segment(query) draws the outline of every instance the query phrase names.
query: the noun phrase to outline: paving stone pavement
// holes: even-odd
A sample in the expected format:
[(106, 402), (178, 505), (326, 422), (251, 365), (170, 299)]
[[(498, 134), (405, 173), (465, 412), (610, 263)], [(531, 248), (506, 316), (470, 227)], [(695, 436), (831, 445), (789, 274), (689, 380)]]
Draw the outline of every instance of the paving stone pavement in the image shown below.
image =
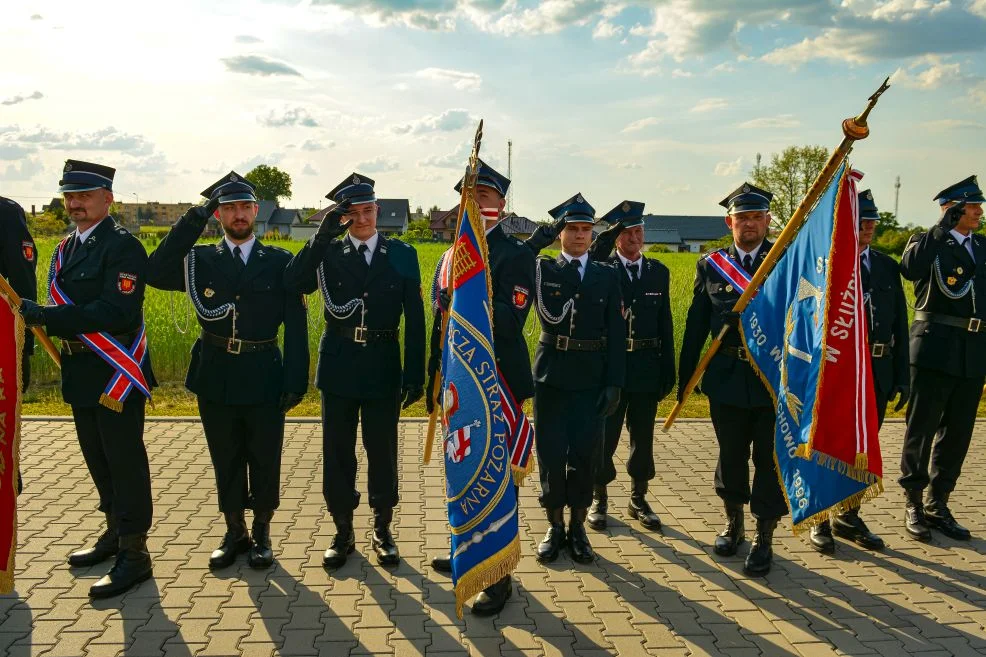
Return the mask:
[[(714, 557), (710, 545), (723, 520), (712, 486), (716, 447), (710, 423), (684, 420), (668, 435), (659, 434), (655, 447), (658, 474), (650, 496), (666, 527), (659, 533), (647, 533), (624, 515), (630, 485), (623, 472), (610, 490), (613, 515), (607, 533), (590, 532), (599, 559), (592, 565), (576, 565), (566, 556), (546, 567), (535, 562), (533, 549), (548, 525), (536, 503), (536, 479), (521, 491), (523, 552), (513, 597), (498, 618), (455, 617), (451, 580), (430, 570), (430, 558), (448, 549), (441, 466), (420, 463), (425, 422), (401, 422), (401, 505), (397, 508), (395, 534), (404, 560), (398, 568), (377, 567), (369, 546), (370, 516), (365, 504), (357, 513), (357, 551), (342, 569), (329, 573), (320, 566), (333, 531), (321, 494), (321, 433), (317, 422), (288, 422), (282, 464), (282, 503), (272, 525), (277, 563), (270, 571), (252, 571), (242, 558), (235, 567), (211, 574), (206, 561), (225, 530), (217, 509), (213, 473), (201, 427), (197, 422), (153, 420), (147, 423), (146, 438), (153, 478), (155, 524), (149, 541), (156, 576), (121, 598), (90, 602), (86, 590), (109, 566), (71, 570), (65, 561), (68, 553), (94, 540), (101, 530), (95, 491), (81, 457), (71, 421), (26, 420), (21, 450), (26, 489), (20, 499), (16, 594), (0, 597), (0, 652), (14, 656), (303, 655), (585, 655), (919, 655), (986, 655), (986, 453), (983, 424), (977, 430), (953, 508), (977, 538), (962, 544), (937, 535), (930, 545), (909, 540), (901, 527), (903, 495), (894, 482), (904, 425), (889, 421), (882, 432), (889, 477), (885, 494), (863, 508), (866, 521), (888, 541), (884, 553), (870, 553), (841, 541), (835, 557), (819, 556), (783, 522), (778, 530), (774, 570), (764, 579), (749, 579), (741, 571), (748, 544), (732, 559)], [(365, 488), (364, 461), (361, 456), (360, 485)], [(628, 455), (625, 442), (617, 457)]]

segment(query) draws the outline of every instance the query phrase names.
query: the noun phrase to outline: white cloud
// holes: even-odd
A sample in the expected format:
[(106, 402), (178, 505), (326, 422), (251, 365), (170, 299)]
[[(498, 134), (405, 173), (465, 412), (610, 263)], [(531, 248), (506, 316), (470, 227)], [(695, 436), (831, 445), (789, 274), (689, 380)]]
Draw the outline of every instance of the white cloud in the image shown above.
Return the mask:
[(621, 130), (622, 133), (629, 133), (641, 130), (647, 127), (657, 125), (661, 123), (661, 119), (657, 117), (644, 117), (646, 118), (639, 119), (630, 123)]
[(694, 113), (700, 113), (718, 110), (727, 108), (730, 105), (726, 99), (717, 97), (707, 98), (701, 100), (689, 110)]
[(738, 124), (738, 127), (742, 129), (785, 129), (798, 127), (801, 123), (794, 115), (788, 114), (783, 114), (771, 117), (761, 117), (743, 122)]
[(641, 164), (634, 162), (627, 162), (625, 163), (619, 163), (615, 166), (620, 169), (631, 170), (636, 170), (644, 168)]
[(936, 89), (944, 84), (948, 84), (961, 81), (961, 65), (957, 63), (945, 63), (939, 56), (931, 55), (917, 60), (909, 65), (906, 69), (902, 67), (898, 68), (891, 77), (891, 83), (907, 87), (927, 90)]
[(44, 97), (41, 91), (36, 91), (29, 95), (16, 95), (7, 99), (0, 101), (0, 105), (8, 106), (22, 103), (29, 100), (36, 100)]
[(733, 161), (718, 162), (715, 167), (713, 175), (727, 177), (735, 176), (739, 171), (742, 165), (743, 157), (741, 156)]
[(399, 163), (393, 158), (385, 156), (376, 156), (378, 157), (358, 163), (355, 168), (358, 172), (367, 173), (373, 173), (394, 171), (400, 168)]
[(977, 105), (986, 106), (986, 81), (979, 81), (978, 83), (969, 88), (967, 96), (971, 102)]
[(300, 107), (293, 107), (280, 110), (271, 110), (266, 117), (258, 117), (258, 121), (263, 125), (267, 127), (291, 127), (295, 126), (306, 127), (318, 127), (319, 123), (315, 118), (311, 116), (307, 109)]
[(414, 74), (416, 78), (429, 80), (445, 84), (450, 84), (454, 89), (468, 91), (478, 91), (482, 83), (482, 79), (480, 75), (476, 73), (451, 69), (429, 67), (418, 71)]
[(953, 130), (982, 130), (986, 129), (986, 125), (982, 122), (968, 120), (954, 119), (939, 119), (922, 123), (923, 127), (937, 132)]
[(605, 20), (600, 20), (593, 30), (592, 35), (594, 39), (606, 39), (622, 37), (624, 33), (624, 27)]
[(38, 174), (42, 172), (44, 168), (39, 158), (34, 156), (20, 159), (16, 162), (9, 164), (6, 168), (3, 175), (4, 180), (9, 181), (26, 181), (31, 179)]
[(326, 149), (331, 149), (335, 147), (335, 142), (331, 140), (322, 141), (313, 139), (309, 139), (301, 144), (300, 149), (304, 151), (310, 151), (308, 152), (318, 151)]
[(690, 72), (679, 68), (677, 68), (672, 71), (672, 78), (690, 78), (694, 75)]
[[(543, 0), (534, 7), (506, 13), (495, 19), (485, 19), (479, 16), (478, 25), (487, 31), (504, 35), (523, 34), (550, 34), (559, 32), (567, 27), (587, 24), (593, 17), (606, 7), (606, 3), (601, 0)], [(507, 3), (508, 7), (515, 8), (517, 3)]]
[[(471, 144), (464, 142), (453, 151), (445, 155), (431, 155), (417, 162), (417, 166), (422, 167), (435, 167), (440, 168), (463, 169), (467, 163), (471, 149)], [(484, 155), (483, 159), (490, 163), (490, 160)]]
[(391, 126), (391, 131), (396, 134), (421, 134), (435, 132), (449, 132), (459, 130), (468, 126), (475, 121), (466, 109), (449, 109), (438, 115), (428, 116), (413, 122)]
[(317, 176), (318, 172), (310, 163), (306, 163), (302, 171), (302, 175)]

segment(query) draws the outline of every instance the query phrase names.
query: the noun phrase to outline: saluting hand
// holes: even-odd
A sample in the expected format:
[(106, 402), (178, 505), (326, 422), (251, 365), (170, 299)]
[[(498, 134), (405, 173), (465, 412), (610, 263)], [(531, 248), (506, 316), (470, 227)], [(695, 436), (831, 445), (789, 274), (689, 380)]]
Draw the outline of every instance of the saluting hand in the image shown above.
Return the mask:
[(525, 243), (536, 252), (540, 252), (543, 249), (551, 245), (557, 238), (559, 234), (564, 227), (566, 220), (562, 218), (549, 225), (540, 225)]
[(966, 201), (959, 201), (944, 212), (942, 217), (938, 223), (938, 225), (946, 231), (952, 230), (958, 223), (964, 214), (965, 211)]
[(203, 223), (207, 222), (209, 218), (213, 216), (220, 205), (218, 196), (210, 199), (205, 205), (194, 206), (188, 210), (188, 214), (190, 217)]
[(403, 402), (401, 406), (402, 410), (407, 408), (419, 400), (424, 396), (424, 388), (420, 385), (404, 385), (401, 390), (402, 394)]
[(348, 212), (351, 206), (351, 199), (346, 199), (333, 207), (325, 216), (319, 226), (314, 239), (319, 242), (327, 242), (340, 236), (351, 226), (352, 220), (342, 223), (341, 220)]

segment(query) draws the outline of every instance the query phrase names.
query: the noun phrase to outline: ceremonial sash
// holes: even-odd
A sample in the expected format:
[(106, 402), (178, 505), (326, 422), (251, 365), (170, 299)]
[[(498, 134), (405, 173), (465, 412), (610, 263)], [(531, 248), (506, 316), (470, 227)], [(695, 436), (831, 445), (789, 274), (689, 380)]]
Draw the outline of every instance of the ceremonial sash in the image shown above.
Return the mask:
[[(117, 412), (122, 412), (124, 403), (134, 387), (147, 398), (151, 399), (151, 393), (141, 368), (147, 357), (146, 327), (142, 318), (138, 334), (129, 349), (105, 332), (96, 332), (81, 334), (77, 336), (84, 344), (113, 368), (115, 372), (100, 397), (99, 403)], [(59, 243), (49, 271), (49, 296), (53, 305), (75, 305), (58, 285), (57, 276), (64, 263), (64, 249), (69, 237)]]
[(752, 278), (749, 274), (730, 257), (728, 251), (724, 249), (720, 249), (707, 255), (706, 260), (713, 268), (737, 290), (741, 293), (745, 291)]

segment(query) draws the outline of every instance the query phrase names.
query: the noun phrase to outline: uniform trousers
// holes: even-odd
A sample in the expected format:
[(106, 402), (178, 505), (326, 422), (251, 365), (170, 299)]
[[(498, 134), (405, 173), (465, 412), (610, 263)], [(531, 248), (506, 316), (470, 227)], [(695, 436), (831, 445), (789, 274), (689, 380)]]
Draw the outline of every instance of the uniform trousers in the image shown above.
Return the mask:
[(625, 420), (629, 435), (630, 452), (627, 464), (627, 471), (633, 481), (651, 481), (655, 476), (653, 445), (656, 416), (659, 400), (657, 392), (632, 392), (622, 391), (619, 407), (614, 414), (605, 419), (605, 440), (602, 452), (601, 465), (594, 480), (597, 485), (604, 486), (615, 480), (617, 474), (614, 462), (614, 455), (617, 448)]
[(540, 504), (547, 509), (563, 508), (567, 505), (574, 509), (588, 508), (592, 501), (592, 488), (599, 462), (603, 432), (603, 418), (596, 411), (602, 388), (579, 390), (564, 390), (538, 381), (535, 385), (534, 405), (536, 446), (541, 489)]

